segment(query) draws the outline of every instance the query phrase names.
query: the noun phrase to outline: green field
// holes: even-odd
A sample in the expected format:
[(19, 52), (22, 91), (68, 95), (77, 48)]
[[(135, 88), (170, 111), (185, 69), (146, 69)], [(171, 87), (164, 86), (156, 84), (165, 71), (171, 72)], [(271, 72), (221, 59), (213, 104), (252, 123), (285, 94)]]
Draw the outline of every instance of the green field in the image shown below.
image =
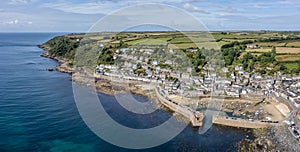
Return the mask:
[[(279, 69), (287, 74), (295, 73), (299, 70), (300, 52), (300, 32), (283, 32), (261, 31), (241, 31), (237, 32), (166, 32), (131, 32), (111, 33), (107, 32), (103, 33), (75, 34), (64, 36), (71, 40), (64, 40), (61, 43), (65, 43), (72, 48), (76, 47), (78, 39), (84, 39), (83, 44), (88, 43), (92, 46), (96, 44), (105, 44), (105, 48), (106, 52), (101, 59), (105, 63), (113, 63), (114, 61), (110, 59), (115, 51), (121, 48), (150, 48), (156, 50), (164, 50), (167, 48), (182, 52), (184, 52), (195, 61), (195, 64), (204, 63), (198, 59), (195, 50), (198, 51), (203, 48), (207, 51), (213, 51), (210, 53), (215, 53), (212, 49), (217, 50), (223, 54), (225, 65), (232, 69), (235, 65), (242, 65), (248, 72), (251, 67), (255, 67), (257, 71), (263, 74), (268, 73), (272, 74), (278, 71)], [(55, 49), (52, 53), (71, 58), (74, 54), (71, 49), (63, 50), (61, 47), (60, 42), (56, 44), (55, 39), (51, 43)], [(250, 46), (256, 46), (254, 48)], [(198, 65), (194, 66), (197, 68)]]
[(292, 63), (286, 62), (288, 63), (283, 63), (285, 67), (289, 70), (291, 70), (299, 68), (299, 64), (297, 63)]
[(167, 43), (167, 41), (162, 39), (156, 39), (148, 38), (144, 38), (146, 39), (141, 39), (133, 40), (125, 42), (126, 44), (130, 46), (141, 45), (166, 45)]
[[(140, 44), (141, 45), (153, 45), (157, 42), (156, 45), (160, 45), (165, 44), (166, 41), (169, 44), (178, 44), (179, 49), (185, 49), (189, 48), (196, 47), (195, 43), (199, 44), (204, 43), (208, 43), (217, 42), (217, 45), (221, 46), (235, 41), (240, 42), (249, 41), (253, 41), (253, 44), (256, 44), (263, 48), (279, 47), (300, 48), (300, 40), (287, 40), (284, 38), (291, 37), (300, 38), (300, 32), (274, 32), (258, 31), (256, 32), (210, 32), (212, 33), (204, 32), (151, 32), (132, 32), (110, 33), (106, 33), (90, 34), (90, 39), (97, 40), (104, 43), (119, 43), (119, 40), (122, 40), (125, 44), (132, 45)], [(267, 39), (275, 39), (270, 42), (263, 42)], [(156, 39), (157, 41), (153, 40), (147, 41), (147, 39)], [(211, 47), (213, 45), (209, 44), (208, 47)], [(261, 52), (259, 51), (250, 51), (253, 52)]]

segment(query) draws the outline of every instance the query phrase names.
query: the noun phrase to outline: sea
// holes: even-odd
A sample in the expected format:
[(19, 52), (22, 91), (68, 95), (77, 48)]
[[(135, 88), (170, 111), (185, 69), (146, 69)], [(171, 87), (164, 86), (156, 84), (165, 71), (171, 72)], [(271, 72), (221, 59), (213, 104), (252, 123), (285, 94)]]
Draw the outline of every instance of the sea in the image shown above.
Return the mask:
[[(105, 141), (92, 132), (82, 119), (79, 113), (73, 96), (72, 85), (69, 74), (46, 70), (49, 68), (54, 68), (58, 63), (51, 59), (45, 58), (40, 56), (44, 51), (36, 46), (41, 44), (55, 36), (67, 34), (65, 33), (0, 33), (0, 152), (13, 151), (24, 151), (61, 152), (65, 151), (80, 152), (111, 152), (144, 151), (148, 152), (171, 151), (237, 151), (237, 143), (251, 135), (249, 130), (214, 125), (204, 134), (198, 134), (198, 129), (188, 125), (180, 134), (170, 141), (156, 147), (145, 149), (128, 149), (116, 146)], [(158, 125), (171, 116), (170, 112), (162, 110), (158, 110), (149, 117), (134, 114), (126, 110), (116, 102), (115, 97), (102, 93), (98, 93), (98, 97), (101, 98), (101, 103), (111, 117), (118, 120), (122, 125), (137, 128), (144, 128), (148, 126)], [(147, 97), (139, 95), (134, 95), (134, 98), (144, 102), (151, 102)]]

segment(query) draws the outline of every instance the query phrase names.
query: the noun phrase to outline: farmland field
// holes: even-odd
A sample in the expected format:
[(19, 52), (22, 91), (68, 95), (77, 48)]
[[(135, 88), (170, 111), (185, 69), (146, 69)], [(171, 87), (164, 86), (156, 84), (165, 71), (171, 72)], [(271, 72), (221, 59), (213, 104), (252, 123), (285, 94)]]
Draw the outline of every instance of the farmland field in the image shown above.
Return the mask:
[(140, 39), (126, 42), (129, 46), (134, 45), (165, 45), (168, 43), (164, 40), (156, 39), (146, 38), (144, 39)]
[(246, 49), (246, 52), (254, 53), (258, 53), (271, 52), (272, 49), (270, 48), (260, 48), (256, 49)]
[(217, 49), (221, 48), (216, 44), (218, 43), (212, 42), (207, 42), (203, 43), (185, 43), (171, 44), (176, 47), (176, 48), (172, 48), (175, 49), (179, 48), (180, 49), (197, 48), (196, 47), (202, 48), (203, 47), (209, 49)]
[(300, 47), (300, 42), (291, 42), (286, 45), (288, 47)]
[(196, 43), (207, 42), (214, 41), (214, 40), (213, 38), (201, 37), (177, 37), (175, 38), (171, 40), (170, 39), (170, 43), (174, 44), (179, 43)]
[(279, 47), (283, 47), (288, 43), (284, 42), (261, 42), (257, 43), (254, 44), (257, 44), (262, 47), (270, 47), (274, 46)]
[(278, 55), (276, 56), (276, 60), (277, 60), (281, 62), (282, 61), (295, 61), (300, 60), (300, 55)]
[[(300, 48), (296, 48), (282, 47), (276, 47), (276, 53), (279, 54), (299, 54), (300, 52)], [(257, 49), (246, 49), (246, 52), (254, 53), (258, 53), (271, 52), (272, 48), (259, 48)]]
[(280, 53), (293, 54), (299, 54), (300, 52), (300, 48), (295, 48), (281, 47), (277, 47), (276, 49), (276, 53)]

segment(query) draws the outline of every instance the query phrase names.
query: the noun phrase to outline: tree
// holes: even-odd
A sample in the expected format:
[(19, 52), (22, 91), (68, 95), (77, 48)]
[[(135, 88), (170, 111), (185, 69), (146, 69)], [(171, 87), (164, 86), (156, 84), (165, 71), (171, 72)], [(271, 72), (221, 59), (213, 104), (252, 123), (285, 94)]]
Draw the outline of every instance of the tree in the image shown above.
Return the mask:
[(284, 65), (280, 65), (280, 70), (282, 71), (286, 70), (286, 67)]
[(248, 53), (244, 56), (244, 60), (249, 61), (251, 59), (253, 59), (253, 57), (251, 53), (247, 52)]
[(259, 73), (263, 75), (264, 74), (266, 74), (266, 71), (263, 69), (258, 70)]
[(275, 58), (276, 56), (276, 47), (273, 46), (272, 49), (271, 54), (272, 52), (272, 57)]
[(137, 65), (137, 69), (141, 69), (142, 67), (142, 66), (139, 62)]
[(248, 62), (244, 61), (243, 64), (243, 68), (246, 69), (247, 69), (248, 65)]

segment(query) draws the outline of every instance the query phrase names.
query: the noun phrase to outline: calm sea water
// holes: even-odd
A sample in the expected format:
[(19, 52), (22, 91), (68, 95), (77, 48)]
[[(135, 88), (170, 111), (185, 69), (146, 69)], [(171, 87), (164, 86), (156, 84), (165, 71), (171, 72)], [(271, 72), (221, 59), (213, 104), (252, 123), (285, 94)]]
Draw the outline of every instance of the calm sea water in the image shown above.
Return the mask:
[[(87, 151), (133, 151), (131, 150), (117, 147), (106, 142), (99, 138), (91, 132), (82, 120), (78, 112), (73, 98), (71, 82), (68, 74), (48, 71), (45, 69), (55, 67), (58, 63), (50, 59), (44, 58), (38, 56), (44, 51), (35, 46), (46, 41), (56, 35), (63, 35), (56, 33), (1, 33), (0, 36), (0, 151)], [(246, 137), (247, 133), (245, 130), (226, 127), (214, 126), (204, 135), (199, 135), (196, 129), (188, 126), (182, 133), (172, 140), (160, 146), (154, 148), (143, 150), (134, 150), (138, 151), (236, 151), (236, 143)], [(112, 117), (118, 119), (119, 122), (130, 127), (143, 128), (149, 126), (158, 125), (171, 115), (167, 112), (159, 110), (150, 116), (136, 116), (120, 107), (112, 96), (99, 93), (102, 103)], [(147, 101), (148, 99), (142, 96), (134, 96), (140, 100)]]

